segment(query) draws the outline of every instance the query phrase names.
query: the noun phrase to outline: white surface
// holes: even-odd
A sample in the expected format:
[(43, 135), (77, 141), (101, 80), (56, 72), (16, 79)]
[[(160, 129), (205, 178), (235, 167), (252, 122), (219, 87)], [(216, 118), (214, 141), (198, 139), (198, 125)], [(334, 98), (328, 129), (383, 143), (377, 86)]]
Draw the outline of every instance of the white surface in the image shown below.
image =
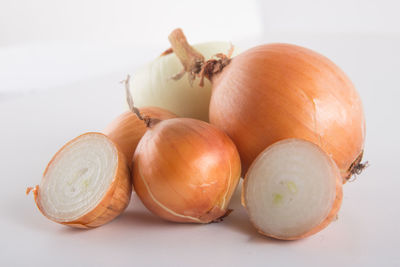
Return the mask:
[[(367, 126), (367, 136), (365, 157), (372, 164), (357, 180), (344, 186), (344, 198), (338, 221), (334, 222), (323, 231), (307, 239), (294, 242), (282, 242), (262, 237), (249, 224), (246, 213), (239, 203), (239, 195), (235, 195), (231, 205), (235, 211), (222, 223), (206, 225), (185, 225), (165, 222), (147, 212), (135, 195), (126, 212), (116, 220), (100, 228), (86, 231), (72, 229), (49, 221), (42, 216), (35, 206), (32, 197), (24, 195), (26, 187), (38, 184), (45, 166), (52, 156), (64, 143), (83, 132), (100, 130), (123, 110), (123, 87), (118, 82), (134, 69), (136, 65), (123, 59), (114, 62), (115, 69), (81, 78), (79, 82), (68, 83), (66, 78), (63, 85), (41, 90), (30, 89), (20, 93), (14, 92), (0, 92), (0, 168), (1, 172), (0, 187), (0, 266), (7, 266), (241, 266), (400, 266), (400, 255), (398, 251), (400, 216), (400, 181), (397, 169), (399, 144), (398, 139), (400, 106), (398, 102), (400, 95), (399, 71), (400, 67), (400, 38), (395, 36), (375, 35), (275, 35), (267, 35), (263, 42), (278, 41), (293, 42), (316, 50), (326, 55), (342, 67), (354, 82), (360, 93), (365, 107)], [(10, 80), (30, 88), (30, 80), (17, 77), (29, 77), (27, 68)], [(41, 69), (41, 76), (52, 68), (39, 60), (30, 70)], [(91, 66), (106, 69), (107, 62), (95, 61)], [(0, 61), (0, 69), (4, 70), (11, 61)], [(140, 52), (152, 57), (152, 49)], [(21, 67), (25, 64), (21, 58)]]

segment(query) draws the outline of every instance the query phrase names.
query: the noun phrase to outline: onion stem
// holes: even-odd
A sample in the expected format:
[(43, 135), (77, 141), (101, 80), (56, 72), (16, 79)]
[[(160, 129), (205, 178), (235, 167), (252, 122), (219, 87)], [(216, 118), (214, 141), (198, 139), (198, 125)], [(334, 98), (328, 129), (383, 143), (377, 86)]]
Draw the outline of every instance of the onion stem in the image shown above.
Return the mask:
[(189, 80), (191, 84), (197, 76), (201, 71), (203, 65), (205, 61), (204, 56), (192, 47), (188, 42), (183, 32), (180, 28), (176, 28), (168, 37), (172, 47), (174, 53), (178, 57), (182, 64), (184, 68), (181, 72), (174, 76), (173, 79), (179, 79), (187, 72), (189, 75)]
[(230, 62), (234, 47), (231, 45), (227, 55), (219, 53), (214, 56), (219, 59), (210, 59), (205, 62), (204, 56), (196, 50), (188, 43), (186, 38), (183, 32), (180, 28), (176, 28), (169, 36), (169, 40), (171, 44), (172, 48), (174, 52), (181, 62), (184, 68), (181, 72), (172, 77), (173, 79), (178, 80), (183, 77), (184, 73), (188, 73), (189, 82), (192, 84), (196, 77), (200, 77), (200, 81), (199, 85), (202, 87), (204, 84), (204, 77), (211, 81), (214, 75), (221, 72)]
[(132, 96), (130, 90), (130, 75), (127, 75), (127, 78), (123, 81), (125, 85), (126, 97), (127, 102), (130, 110), (132, 112), (136, 115), (138, 119), (142, 120), (145, 124), (147, 128), (151, 128), (154, 124), (158, 122), (159, 120), (145, 115), (145, 116), (142, 115), (139, 109), (134, 106), (134, 104)]

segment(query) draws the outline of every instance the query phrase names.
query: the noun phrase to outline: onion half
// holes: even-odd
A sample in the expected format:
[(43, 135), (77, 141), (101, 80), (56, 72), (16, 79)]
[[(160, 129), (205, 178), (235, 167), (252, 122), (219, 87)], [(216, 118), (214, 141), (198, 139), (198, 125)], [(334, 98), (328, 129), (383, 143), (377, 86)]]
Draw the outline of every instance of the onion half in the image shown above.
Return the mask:
[[(44, 216), (58, 223), (79, 228), (91, 228), (100, 226), (110, 221), (120, 214), (127, 206), (130, 199), (132, 188), (129, 169), (125, 156), (120, 152), (118, 147), (106, 136), (100, 133), (90, 132), (77, 137), (66, 144), (57, 152), (49, 163), (44, 173), (40, 186), (36, 186), (33, 190), (37, 206)], [(32, 189), (28, 188), (27, 194)]]
[(335, 219), (342, 201), (342, 181), (340, 173), (334, 161), (322, 150), (316, 145), (310, 142), (298, 139), (286, 139), (270, 146), (255, 159), (246, 175), (242, 190), (242, 202), (248, 212), (251, 221), (260, 233), (277, 239), (292, 240), (303, 238), (319, 232)]

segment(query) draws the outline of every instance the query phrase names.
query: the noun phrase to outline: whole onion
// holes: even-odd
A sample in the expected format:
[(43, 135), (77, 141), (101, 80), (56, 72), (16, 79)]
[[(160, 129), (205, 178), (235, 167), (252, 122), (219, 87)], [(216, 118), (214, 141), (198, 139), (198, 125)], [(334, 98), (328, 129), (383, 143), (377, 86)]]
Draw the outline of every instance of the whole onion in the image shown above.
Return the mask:
[[(207, 223), (221, 219), (229, 214), (228, 204), (240, 178), (241, 166), (239, 155), (235, 145), (225, 133), (216, 127), (206, 122), (189, 118), (173, 118), (161, 120), (144, 114), (134, 106), (132, 96), (127, 89), (127, 100), (129, 108), (138, 119), (143, 121), (147, 129), (137, 145), (133, 158), (132, 178), (135, 191), (145, 206), (155, 214), (167, 220), (179, 222)], [(129, 90), (129, 76), (125, 83)]]
[(216, 127), (203, 121), (187, 118), (173, 118), (162, 121), (150, 126), (139, 143), (133, 158), (133, 182), (135, 191), (146, 207), (155, 214), (169, 221), (200, 223), (209, 223), (229, 214), (228, 204), (239, 180), (241, 171), (239, 155), (235, 146), (229, 137)]

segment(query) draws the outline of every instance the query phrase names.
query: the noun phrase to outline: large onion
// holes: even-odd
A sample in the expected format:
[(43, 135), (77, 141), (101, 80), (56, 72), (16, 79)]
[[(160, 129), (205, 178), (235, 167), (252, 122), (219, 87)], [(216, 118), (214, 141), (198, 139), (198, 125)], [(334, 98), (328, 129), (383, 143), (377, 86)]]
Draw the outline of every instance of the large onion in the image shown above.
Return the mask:
[[(131, 80), (131, 91), (132, 95), (135, 100), (135, 106), (139, 107), (152, 106), (161, 107), (174, 113), (181, 117), (188, 117), (208, 121), (209, 104), (211, 95), (211, 83), (206, 80), (203, 88), (196, 83), (191, 84), (191, 80), (185, 77), (177, 81), (171, 78), (182, 71), (182, 66), (178, 59), (174, 53), (168, 53), (162, 55), (135, 73)], [(228, 53), (232, 45), (227, 42), (209, 42), (193, 46), (203, 55), (205, 59), (209, 59), (217, 53)], [(236, 49), (232, 52), (236, 53)]]
[[(340, 170), (343, 178), (348, 178), (363, 166), (359, 164), (362, 156), (365, 134), (365, 123), (361, 100), (355, 88), (343, 71), (327, 58), (311, 50), (291, 44), (269, 44), (256, 47), (244, 52), (230, 60), (222, 57), (220, 61), (204, 62), (202, 69), (198, 74), (206, 77), (212, 80), (212, 95), (210, 105), (210, 122), (226, 132), (233, 140), (237, 146), (241, 157), (243, 173), (245, 172), (258, 154), (270, 145), (277, 141), (288, 138), (301, 138), (312, 142), (318, 145), (334, 159)], [(181, 47), (189, 46), (182, 37), (182, 31), (177, 29), (169, 36), (172, 46), (185, 66), (188, 61), (187, 56)]]

